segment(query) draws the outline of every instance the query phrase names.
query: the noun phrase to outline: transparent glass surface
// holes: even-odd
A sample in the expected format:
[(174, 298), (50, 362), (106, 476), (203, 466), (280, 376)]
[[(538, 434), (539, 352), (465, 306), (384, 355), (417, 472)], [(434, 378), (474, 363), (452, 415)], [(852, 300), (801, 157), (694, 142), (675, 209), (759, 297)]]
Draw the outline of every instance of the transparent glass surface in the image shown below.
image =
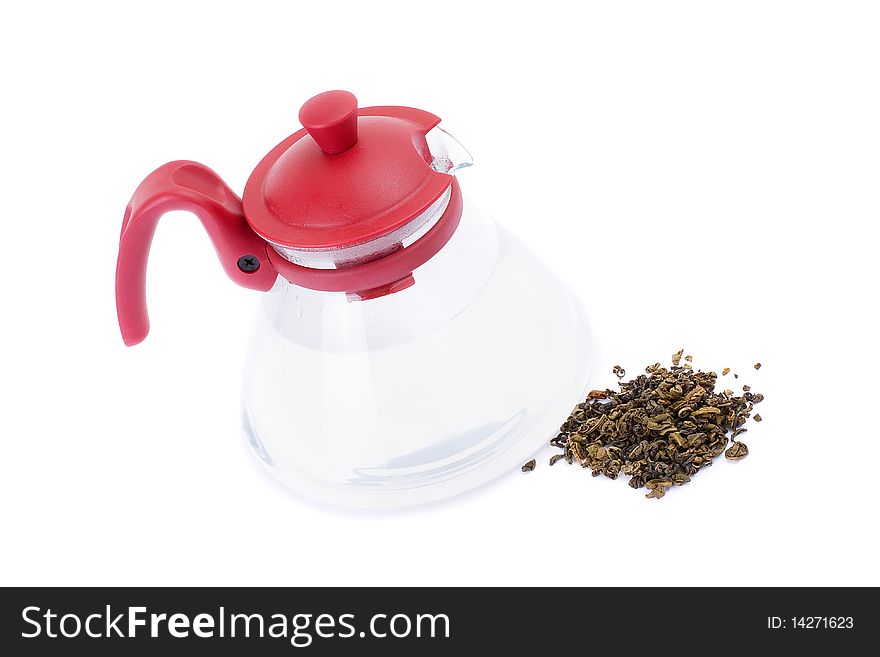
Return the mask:
[(265, 467), (286, 485), (320, 501), (348, 506), (389, 507), (426, 503), (462, 493), (519, 466), (552, 437), (586, 390), (593, 347), (580, 309), (567, 287), (514, 237), (466, 201), (461, 224), (446, 247), (414, 272), (415, 284), (399, 292), (368, 300), (300, 288), (281, 278), (263, 300), (250, 349), (243, 396), (243, 424), (248, 441)]

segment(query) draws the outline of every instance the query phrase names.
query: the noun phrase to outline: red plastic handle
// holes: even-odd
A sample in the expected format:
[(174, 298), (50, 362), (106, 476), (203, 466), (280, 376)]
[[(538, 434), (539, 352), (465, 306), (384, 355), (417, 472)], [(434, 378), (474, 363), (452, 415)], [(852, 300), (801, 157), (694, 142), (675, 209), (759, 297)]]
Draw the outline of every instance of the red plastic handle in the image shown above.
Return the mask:
[(198, 216), (207, 232), (228, 276), (240, 286), (267, 292), (274, 284), (278, 275), (267, 254), (267, 243), (250, 228), (244, 217), (240, 198), (210, 169), (198, 163), (187, 161), (176, 161), (164, 165), (149, 175), (136, 190), (126, 210), (121, 232), (116, 275), (116, 296), (119, 324), (125, 345), (131, 346), (140, 343), (150, 332), (146, 301), (146, 273), (149, 251), (158, 221), (164, 213), (174, 210), (190, 211)]

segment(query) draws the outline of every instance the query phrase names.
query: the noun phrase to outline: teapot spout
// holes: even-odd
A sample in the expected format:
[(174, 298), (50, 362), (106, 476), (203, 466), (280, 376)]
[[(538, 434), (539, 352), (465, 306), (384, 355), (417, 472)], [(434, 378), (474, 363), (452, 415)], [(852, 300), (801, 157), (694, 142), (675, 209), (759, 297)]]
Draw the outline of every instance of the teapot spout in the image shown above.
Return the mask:
[(429, 165), (436, 171), (453, 175), (459, 170), (473, 165), (473, 158), (466, 148), (456, 139), (447, 132), (439, 127), (434, 127), (424, 136), (432, 159)]

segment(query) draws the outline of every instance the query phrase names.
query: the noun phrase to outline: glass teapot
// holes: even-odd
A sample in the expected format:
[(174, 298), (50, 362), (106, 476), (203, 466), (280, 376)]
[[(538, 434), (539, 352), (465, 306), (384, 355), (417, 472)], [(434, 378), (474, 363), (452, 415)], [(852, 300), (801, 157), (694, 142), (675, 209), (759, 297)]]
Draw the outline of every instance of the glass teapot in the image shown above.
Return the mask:
[(189, 210), (200, 218), (229, 277), (240, 285), (265, 292), (257, 317), (244, 381), (242, 421), (245, 437), (266, 469), (290, 488), (328, 503), (365, 507), (396, 507), (434, 501), (469, 490), (519, 466), (553, 435), (587, 389), (592, 346), (580, 306), (563, 283), (507, 231), (465, 200), (456, 173), (472, 164), (468, 151), (438, 126), (439, 118), (423, 110), (393, 106), (359, 108), (353, 94), (333, 90), (312, 98), (299, 111), (302, 128), (273, 148), (251, 174), (241, 199), (210, 169), (193, 161), (173, 161), (152, 172), (136, 190), (123, 218), (116, 277), (117, 314), (126, 345), (142, 342), (149, 330), (145, 288), (148, 253), (158, 219), (169, 210)]

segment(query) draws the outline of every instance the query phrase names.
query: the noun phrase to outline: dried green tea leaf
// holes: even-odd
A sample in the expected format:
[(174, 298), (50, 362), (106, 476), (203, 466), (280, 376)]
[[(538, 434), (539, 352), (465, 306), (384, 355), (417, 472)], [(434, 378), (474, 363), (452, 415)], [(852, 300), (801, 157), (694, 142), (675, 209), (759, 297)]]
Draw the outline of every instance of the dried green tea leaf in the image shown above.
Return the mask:
[(754, 421), (757, 422), (761, 422), (763, 419), (760, 414), (755, 414), (753, 418)]
[(747, 447), (743, 442), (735, 441), (725, 452), (725, 457), (730, 460), (741, 460), (747, 456), (749, 452)]
[(673, 366), (678, 367), (681, 360), (681, 358), (684, 352), (684, 349), (682, 349), (672, 355), (672, 362)]
[(566, 456), (563, 454), (556, 454), (552, 456), (551, 457), (549, 461), (549, 465), (552, 466), (561, 459), (562, 459)]
[(626, 372), (624, 368), (623, 368), (619, 365), (615, 365), (613, 369), (613, 374), (615, 374), (619, 379), (623, 378), (626, 374)]
[(754, 365), (754, 369), (756, 370), (760, 370), (762, 366), (763, 365), (759, 362), (756, 362)]
[(730, 373), (730, 369), (731, 368), (727, 367), (722, 370), (722, 376), (725, 376)]
[(533, 459), (526, 463), (521, 467), (522, 472), (529, 472), (534, 470), (536, 466), (536, 461), (537, 460)]

